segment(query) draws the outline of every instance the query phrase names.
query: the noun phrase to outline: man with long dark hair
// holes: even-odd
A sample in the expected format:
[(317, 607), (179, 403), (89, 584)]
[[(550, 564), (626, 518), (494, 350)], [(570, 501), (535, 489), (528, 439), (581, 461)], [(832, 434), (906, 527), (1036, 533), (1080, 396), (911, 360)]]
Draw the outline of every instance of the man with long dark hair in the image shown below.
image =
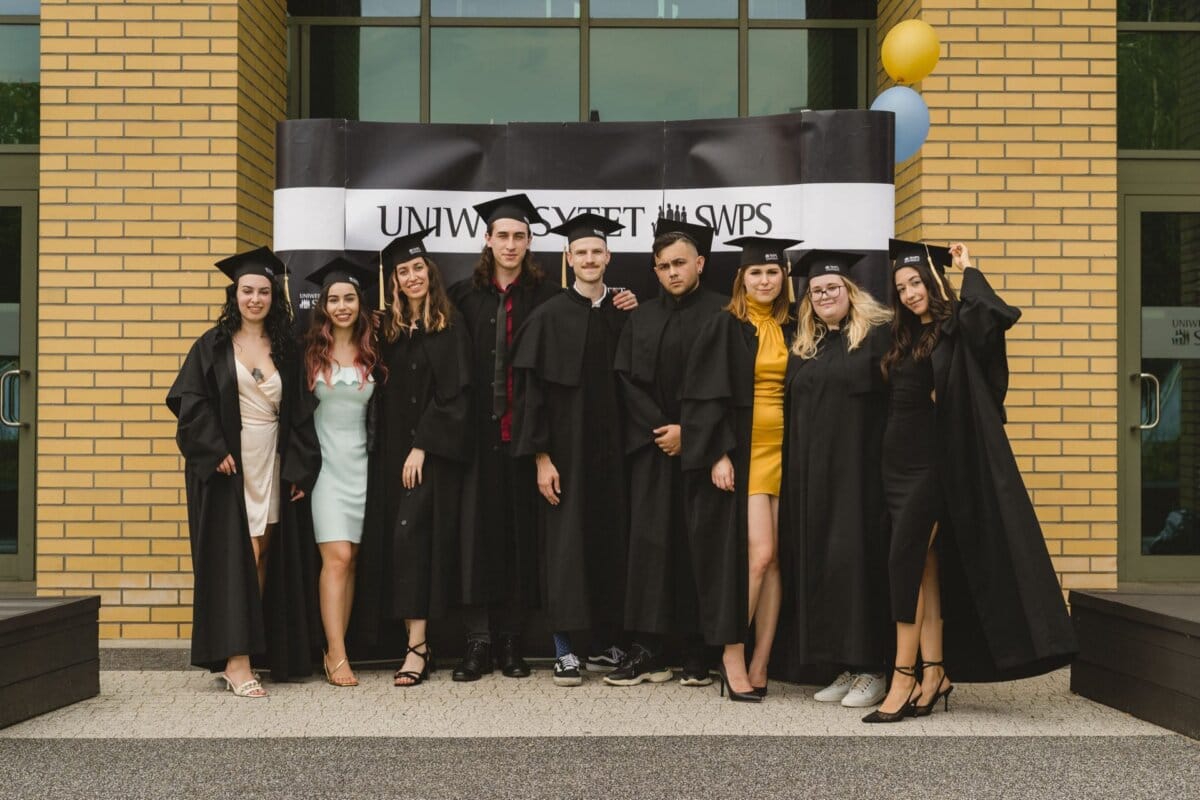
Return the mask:
[(485, 246), (473, 275), (449, 287), (450, 297), (465, 319), (472, 344), (472, 379), (476, 448), (473, 461), (464, 481), (460, 576), (468, 639), (464, 657), (453, 670), (454, 681), (474, 681), (493, 670), (492, 632), (499, 638), (497, 658), (504, 676), (527, 677), (531, 670), (523, 658), (520, 636), (525, 611), (536, 603), (535, 471), (532, 457), (517, 458), (509, 451), (512, 438), (512, 375), (507, 355), (516, 332), (533, 309), (557, 293), (558, 287), (544, 279), (531, 254), (531, 225), (543, 222), (527, 196), (521, 193), (474, 206), (486, 225)]

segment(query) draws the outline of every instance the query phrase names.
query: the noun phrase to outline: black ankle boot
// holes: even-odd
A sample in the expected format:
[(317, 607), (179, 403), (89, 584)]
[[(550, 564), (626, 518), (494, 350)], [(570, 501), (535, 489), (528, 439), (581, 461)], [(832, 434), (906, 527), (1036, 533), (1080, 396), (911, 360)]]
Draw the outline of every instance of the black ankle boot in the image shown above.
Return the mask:
[(484, 674), (490, 674), (493, 670), (490, 643), (477, 640), (469, 640), (463, 658), (454, 668), (452, 674), (452, 680), (458, 682), (467, 682), (479, 680)]

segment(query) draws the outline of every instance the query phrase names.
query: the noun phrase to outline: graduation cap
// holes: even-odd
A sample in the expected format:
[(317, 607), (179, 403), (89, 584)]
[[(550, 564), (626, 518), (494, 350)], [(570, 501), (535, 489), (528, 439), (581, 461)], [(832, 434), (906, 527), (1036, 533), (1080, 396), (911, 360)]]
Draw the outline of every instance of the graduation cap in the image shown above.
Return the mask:
[(699, 254), (707, 259), (710, 258), (712, 242), (715, 232), (713, 228), (703, 225), (683, 221), (659, 216), (654, 229), (655, 237), (674, 232), (684, 235), (696, 248)]
[(282, 276), (284, 306), (289, 319), (293, 318), (286, 265), (269, 247), (263, 246), (253, 250), (231, 256), (215, 262), (215, 266), (235, 284), (242, 276), (250, 274), (263, 276), (273, 281), (277, 276)]
[(862, 259), (864, 255), (842, 251), (815, 249), (807, 252), (798, 260), (796, 266), (809, 280), (827, 274), (833, 274), (845, 277), (849, 275), (850, 267)]
[(435, 229), (422, 229), (394, 239), (381, 249), (379, 255), (379, 310), (386, 310), (385, 287), (385, 261), (387, 270), (393, 270), (396, 266), (419, 256), (427, 256), (428, 252), (423, 243), (425, 238), (432, 233)]
[(521, 193), (491, 200), (474, 206), (475, 210), (488, 226), (501, 219), (512, 219), (530, 225), (537, 223), (545, 223), (526, 194)]
[(215, 266), (233, 282), (250, 273), (273, 279), (286, 273), (286, 268), (282, 261), (267, 247), (263, 246), (254, 250), (234, 255), (216, 262)]
[(332, 284), (341, 282), (350, 284), (356, 288), (361, 295), (364, 287), (371, 277), (372, 271), (350, 260), (344, 256), (339, 255), (317, 270), (307, 276), (306, 280), (321, 287), (323, 290)]
[(889, 256), (893, 261), (893, 272), (905, 267), (912, 267), (924, 261), (928, 264), (934, 279), (938, 284), (943, 298), (949, 297), (945, 289), (944, 278), (945, 270), (953, 264), (953, 257), (948, 248), (924, 243), (893, 239), (889, 239)]

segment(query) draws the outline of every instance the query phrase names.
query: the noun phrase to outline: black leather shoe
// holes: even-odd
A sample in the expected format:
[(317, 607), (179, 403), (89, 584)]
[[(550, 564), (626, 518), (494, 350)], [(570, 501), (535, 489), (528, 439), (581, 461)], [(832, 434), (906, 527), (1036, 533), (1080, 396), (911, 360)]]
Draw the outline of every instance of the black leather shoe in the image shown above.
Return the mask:
[(504, 676), (514, 678), (522, 678), (530, 676), (531, 668), (522, 656), (520, 637), (506, 637), (502, 640), (498, 660), (501, 671)]
[(484, 674), (490, 674), (493, 670), (490, 648), (488, 643), (476, 640), (469, 640), (463, 658), (454, 668), (452, 674), (452, 680), (458, 682), (467, 682), (479, 680)]

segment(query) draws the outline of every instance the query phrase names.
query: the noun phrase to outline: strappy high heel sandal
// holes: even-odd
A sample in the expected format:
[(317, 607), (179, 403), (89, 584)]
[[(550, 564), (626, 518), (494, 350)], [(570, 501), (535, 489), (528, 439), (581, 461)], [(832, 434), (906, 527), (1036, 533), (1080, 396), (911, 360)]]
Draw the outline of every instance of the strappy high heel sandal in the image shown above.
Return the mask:
[(235, 685), (231, 679), (224, 673), (220, 673), (219, 678), (223, 680), (230, 691), (237, 697), (254, 698), (263, 698), (268, 696), (268, 694), (257, 678), (252, 678), (240, 684)]
[[(415, 646), (408, 646), (406, 656), (411, 653), (422, 659), (423, 664), (422, 669), (418, 672), (402, 670), (397, 670), (394, 674), (394, 686), (407, 688), (418, 685), (428, 679), (430, 673), (434, 670), (432, 657), (427, 642), (423, 641)], [(400, 679), (409, 679), (409, 683), (401, 683)], [(416, 648), (425, 647), (423, 652)]]
[(939, 700), (944, 700), (944, 711), (948, 712), (948, 698), (955, 685), (944, 686), (949, 679), (944, 669), (944, 663), (940, 661), (924, 662), (923, 667), (941, 667), (942, 675), (938, 685), (938, 689), (933, 698), (928, 704), (914, 704), (915, 716), (921, 717), (931, 715), (935, 706)]
[(336, 664), (332, 669), (328, 666), (327, 659), (327, 654), (324, 654), (322, 659), (327, 683), (333, 686), (340, 687), (354, 687), (360, 685), (356, 677), (344, 678), (335, 678), (334, 675), (342, 666), (348, 664), (348, 659), (343, 659)]
[(894, 672), (913, 678), (914, 684), (902, 706), (896, 712), (884, 712), (879, 708), (862, 718), (863, 723), (890, 723), (902, 721), (908, 716), (916, 716), (914, 695), (919, 695), (921, 682), (916, 679), (916, 665), (909, 667), (894, 666)]

